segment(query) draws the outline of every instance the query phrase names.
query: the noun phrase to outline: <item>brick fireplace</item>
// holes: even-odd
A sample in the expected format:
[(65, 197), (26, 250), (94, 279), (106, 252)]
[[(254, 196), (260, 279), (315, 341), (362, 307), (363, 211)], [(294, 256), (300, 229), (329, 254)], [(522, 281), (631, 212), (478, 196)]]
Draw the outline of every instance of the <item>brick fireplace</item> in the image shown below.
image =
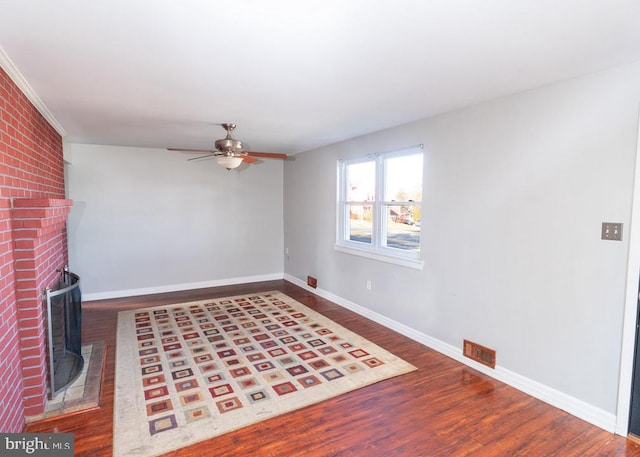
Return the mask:
[(23, 396), (26, 416), (41, 414), (44, 410), (47, 393), (46, 384), (48, 377), (45, 342), (46, 338), (45, 309), (43, 303), (43, 290), (55, 284), (60, 276), (60, 270), (65, 266), (66, 252), (66, 221), (72, 202), (64, 199), (13, 199), (12, 220), (14, 244), (15, 288), (23, 383), (24, 389)]
[(54, 285), (58, 278), (58, 270), (68, 263), (66, 232), (66, 218), (72, 203), (65, 199), (62, 137), (47, 121), (1, 67), (0, 70), (0, 432), (21, 432), (27, 416), (43, 412), (46, 402), (46, 368), (44, 311), (42, 297), (43, 289)]

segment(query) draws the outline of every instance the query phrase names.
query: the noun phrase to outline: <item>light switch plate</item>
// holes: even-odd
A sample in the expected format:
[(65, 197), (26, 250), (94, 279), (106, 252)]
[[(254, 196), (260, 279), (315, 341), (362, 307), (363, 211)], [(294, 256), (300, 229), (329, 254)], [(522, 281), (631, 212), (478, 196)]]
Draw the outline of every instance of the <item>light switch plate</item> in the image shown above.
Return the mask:
[(604, 240), (618, 240), (618, 241), (622, 240), (622, 229), (623, 223), (618, 223), (602, 222), (602, 233), (601, 238)]

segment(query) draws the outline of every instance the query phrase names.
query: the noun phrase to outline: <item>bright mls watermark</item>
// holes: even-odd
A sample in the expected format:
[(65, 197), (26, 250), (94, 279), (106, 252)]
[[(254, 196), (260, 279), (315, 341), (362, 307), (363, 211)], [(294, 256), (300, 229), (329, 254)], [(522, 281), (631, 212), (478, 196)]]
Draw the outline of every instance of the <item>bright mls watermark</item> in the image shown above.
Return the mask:
[(0, 433), (0, 455), (3, 457), (31, 456), (32, 457), (74, 457), (74, 435), (70, 433)]

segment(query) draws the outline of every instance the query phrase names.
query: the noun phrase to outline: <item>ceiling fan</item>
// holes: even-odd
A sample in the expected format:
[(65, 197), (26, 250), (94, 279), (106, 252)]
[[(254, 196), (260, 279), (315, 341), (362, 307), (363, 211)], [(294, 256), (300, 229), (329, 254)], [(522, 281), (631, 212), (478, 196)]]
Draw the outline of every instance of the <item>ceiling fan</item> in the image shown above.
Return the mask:
[(225, 138), (216, 140), (214, 150), (166, 148), (171, 151), (194, 152), (208, 153), (202, 156), (193, 158), (187, 160), (195, 160), (209, 158), (215, 158), (217, 163), (228, 170), (234, 169), (241, 165), (242, 162), (253, 163), (257, 161), (256, 157), (280, 159), (287, 159), (288, 155), (280, 153), (258, 152), (244, 150), (242, 142), (232, 137), (231, 133), (237, 125), (233, 123), (222, 123), (221, 126), (226, 130), (227, 134)]

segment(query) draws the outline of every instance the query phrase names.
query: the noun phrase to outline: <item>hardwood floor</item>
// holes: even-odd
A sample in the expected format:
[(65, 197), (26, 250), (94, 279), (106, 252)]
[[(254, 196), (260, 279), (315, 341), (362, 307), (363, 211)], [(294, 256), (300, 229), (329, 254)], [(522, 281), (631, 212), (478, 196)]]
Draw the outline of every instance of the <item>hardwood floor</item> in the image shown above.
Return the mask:
[(512, 456), (640, 456), (640, 446), (622, 437), (611, 434), (518, 391), (415, 342), (283, 280), (139, 297), (90, 302), (83, 304), (83, 342), (104, 341), (107, 347), (106, 371), (99, 410), (28, 424), (26, 432), (70, 432), (75, 434), (76, 456), (99, 457), (112, 455), (113, 400), (117, 311), (122, 310), (277, 289), (417, 366), (418, 370), (252, 426), (166, 454), (178, 457), (238, 456), (283, 457), (299, 456), (312, 457), (353, 457)]

